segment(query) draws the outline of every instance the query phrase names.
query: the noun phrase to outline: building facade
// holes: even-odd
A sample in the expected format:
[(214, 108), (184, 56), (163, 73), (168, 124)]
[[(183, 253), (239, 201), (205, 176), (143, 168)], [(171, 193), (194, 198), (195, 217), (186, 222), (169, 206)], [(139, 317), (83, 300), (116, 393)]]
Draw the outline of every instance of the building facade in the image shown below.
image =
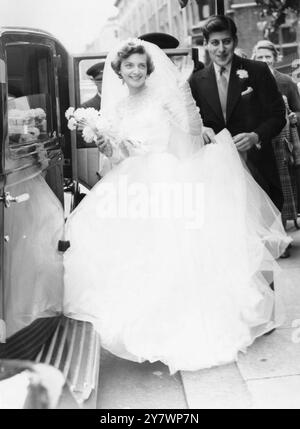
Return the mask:
[(237, 25), (238, 29), (239, 46), (245, 50), (249, 56), (251, 56), (252, 50), (257, 41), (266, 38), (270, 39), (277, 47), (283, 59), (283, 64), (291, 62), (293, 58), (298, 57), (298, 48), (300, 41), (300, 28), (299, 21), (295, 15), (291, 14), (287, 15), (285, 23), (281, 25), (277, 32), (270, 32), (268, 29), (268, 17), (261, 17), (261, 11), (255, 1), (243, 0), (228, 0), (227, 5), (227, 12), (231, 14)]
[[(116, 0), (115, 5), (119, 10), (119, 18), (120, 38), (134, 37), (149, 32), (162, 32), (171, 34), (179, 39), (182, 47), (189, 47), (193, 45), (197, 45), (197, 37), (200, 33), (201, 25), (214, 11), (215, 0), (189, 0), (186, 7), (181, 10), (178, 0)], [(225, 0), (226, 6), (229, 0)]]
[(108, 19), (106, 23), (100, 28), (99, 33), (96, 39), (92, 42), (87, 45), (84, 53), (91, 54), (102, 52), (107, 52), (111, 50), (120, 40), (119, 35), (119, 22), (117, 17), (113, 17)]
[[(189, 0), (185, 8), (181, 10), (178, 0), (116, 0), (115, 5), (119, 10), (119, 39), (124, 39), (141, 35), (148, 32), (164, 32), (172, 35), (179, 39), (181, 47), (199, 47), (199, 53), (203, 52), (203, 40), (201, 28), (205, 20), (215, 12), (215, 0)], [(236, 22), (238, 29), (239, 46), (251, 57), (252, 49), (258, 40), (268, 37), (278, 46), (283, 58), (283, 65), (291, 62), (293, 58), (298, 57), (298, 48), (300, 41), (300, 26), (296, 17), (288, 16), (284, 25), (274, 34), (268, 34), (267, 30), (268, 22), (266, 18), (261, 17), (260, 10), (255, 1), (243, 0), (224, 0), (225, 6), (225, 13), (232, 17)]]
[(177, 0), (116, 0), (115, 5), (119, 10), (119, 24), (120, 38), (125, 39), (129, 37), (135, 37), (150, 32), (160, 32), (172, 34), (180, 40), (182, 46), (187, 46), (191, 44), (187, 24), (187, 9), (181, 9)]

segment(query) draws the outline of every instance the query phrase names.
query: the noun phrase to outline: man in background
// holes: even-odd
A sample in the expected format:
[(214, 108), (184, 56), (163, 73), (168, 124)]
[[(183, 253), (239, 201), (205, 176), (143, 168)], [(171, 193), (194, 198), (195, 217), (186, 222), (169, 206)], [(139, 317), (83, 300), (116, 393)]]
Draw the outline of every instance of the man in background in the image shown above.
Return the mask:
[(190, 83), (193, 96), (200, 110), (204, 126), (204, 139), (205, 143), (215, 142), (215, 135), (226, 127), (232, 135), (237, 150), (245, 156), (247, 165), (254, 178), (266, 192), (281, 212), (283, 199), (278, 171), (272, 146), (272, 138), (279, 134), (285, 124), (285, 106), (273, 75), (266, 64), (237, 56), (234, 52), (238, 42), (236, 25), (229, 17), (218, 15), (209, 18), (203, 28), (205, 41), (211, 60), (211, 64), (203, 69), (193, 74)]
[(101, 98), (102, 80), (103, 76), (104, 62), (100, 62), (95, 64), (88, 69), (86, 73), (94, 83), (95, 84), (97, 88), (97, 92), (93, 97), (82, 104), (81, 107), (86, 108), (87, 108), (91, 107), (97, 109), (95, 110), (100, 110), (101, 104)]

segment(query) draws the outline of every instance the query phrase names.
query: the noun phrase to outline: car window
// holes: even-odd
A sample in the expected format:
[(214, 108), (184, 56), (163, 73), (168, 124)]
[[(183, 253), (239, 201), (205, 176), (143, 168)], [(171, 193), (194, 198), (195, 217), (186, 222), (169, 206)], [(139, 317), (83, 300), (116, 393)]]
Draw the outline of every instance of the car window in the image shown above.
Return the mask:
[(53, 131), (51, 96), (52, 85), (51, 80), (51, 52), (49, 47), (38, 45), (29, 45), (25, 48), (24, 45), (6, 45), (8, 85), (7, 87), (8, 105), (8, 123), (9, 145), (20, 145), (43, 140), (49, 137)]

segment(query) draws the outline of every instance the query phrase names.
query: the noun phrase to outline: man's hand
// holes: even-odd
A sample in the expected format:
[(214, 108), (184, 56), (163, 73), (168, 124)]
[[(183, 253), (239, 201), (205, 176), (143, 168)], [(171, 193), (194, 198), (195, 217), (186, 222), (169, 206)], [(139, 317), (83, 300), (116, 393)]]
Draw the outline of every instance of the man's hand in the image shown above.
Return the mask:
[(243, 152), (247, 151), (259, 143), (259, 136), (254, 132), (250, 132), (252, 133), (240, 133), (233, 137), (233, 140), (238, 150), (238, 151)]
[(204, 127), (203, 128), (203, 134), (204, 144), (208, 144), (212, 143), (215, 144), (217, 143), (215, 137), (215, 133), (213, 129), (212, 128)]

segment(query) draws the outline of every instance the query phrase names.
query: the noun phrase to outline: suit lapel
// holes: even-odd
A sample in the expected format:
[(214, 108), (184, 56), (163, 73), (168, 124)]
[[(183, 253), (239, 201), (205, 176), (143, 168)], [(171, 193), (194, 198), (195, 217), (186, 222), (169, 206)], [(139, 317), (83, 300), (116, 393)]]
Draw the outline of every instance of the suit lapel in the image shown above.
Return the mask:
[(237, 70), (242, 67), (242, 64), (239, 58), (235, 55), (234, 56), (232, 62), (231, 72), (230, 77), (228, 89), (227, 102), (226, 113), (227, 121), (229, 120), (235, 106), (239, 100), (241, 96), (242, 88), (242, 82), (240, 78), (239, 78), (237, 74)]
[(216, 114), (218, 118), (224, 122), (222, 110), (220, 102), (218, 90), (215, 73), (213, 63), (207, 67), (204, 71), (202, 78), (204, 80), (203, 85), (203, 89), (204, 95), (208, 104), (209, 104)]

